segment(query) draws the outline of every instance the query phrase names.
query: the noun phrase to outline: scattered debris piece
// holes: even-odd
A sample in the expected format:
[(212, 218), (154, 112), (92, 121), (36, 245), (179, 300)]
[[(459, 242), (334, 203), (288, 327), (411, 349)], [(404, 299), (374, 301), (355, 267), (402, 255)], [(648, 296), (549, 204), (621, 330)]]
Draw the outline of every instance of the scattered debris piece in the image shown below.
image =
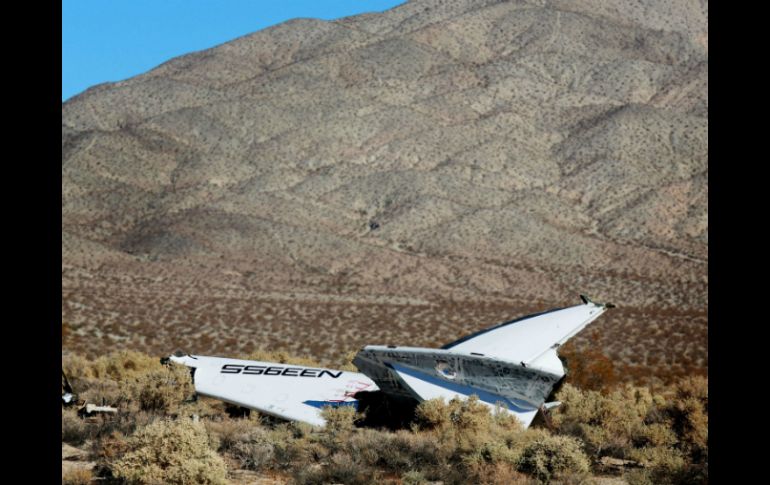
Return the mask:
[(91, 416), (95, 414), (116, 414), (118, 410), (114, 407), (108, 406), (99, 406), (91, 403), (87, 403), (78, 410), (78, 414), (82, 416)]
[(73, 389), (68, 380), (63, 370), (62, 371), (62, 395), (61, 397), (63, 406), (68, 406), (72, 405), (76, 403), (78, 398), (77, 394), (74, 393)]

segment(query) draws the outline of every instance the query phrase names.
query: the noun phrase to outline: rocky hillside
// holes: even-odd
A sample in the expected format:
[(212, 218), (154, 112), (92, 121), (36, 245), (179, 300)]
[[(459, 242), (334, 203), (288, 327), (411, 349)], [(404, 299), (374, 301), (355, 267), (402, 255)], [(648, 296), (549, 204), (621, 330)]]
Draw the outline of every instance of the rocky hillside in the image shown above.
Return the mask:
[[(594, 344), (642, 374), (652, 368), (680, 374), (705, 369), (707, 335), (708, 201), (708, 3), (687, 0), (547, 1), (414, 0), (388, 11), (329, 21), (298, 19), (175, 59), (130, 80), (96, 86), (62, 105), (63, 322), (67, 325), (66, 347), (94, 352), (121, 346), (162, 353), (181, 347), (188, 351), (230, 353), (266, 346), (324, 357), (365, 343), (436, 344), (527, 311), (574, 304), (580, 292), (620, 305), (595, 325)], [(576, 342), (586, 346), (590, 331)]]

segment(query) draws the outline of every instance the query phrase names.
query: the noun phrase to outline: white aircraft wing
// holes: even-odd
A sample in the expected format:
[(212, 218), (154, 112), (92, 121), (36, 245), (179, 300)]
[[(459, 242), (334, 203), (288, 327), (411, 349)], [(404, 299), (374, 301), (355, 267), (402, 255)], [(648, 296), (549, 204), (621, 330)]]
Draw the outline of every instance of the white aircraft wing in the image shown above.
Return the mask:
[(275, 363), (214, 357), (188, 355), (180, 357), (171, 356), (170, 360), (195, 368), (193, 377), (196, 393), (255, 410), (284, 419), (301, 421), (322, 426), (326, 423), (319, 413), (324, 406), (352, 406), (357, 408), (358, 402), (353, 396), (360, 391), (378, 391), (376, 384), (364, 374), (344, 371)]
[(482, 354), (485, 356), (499, 358), (527, 365), (535, 364), (544, 367), (561, 366), (556, 355), (555, 350), (612, 306), (595, 303), (581, 295), (584, 304), (527, 316), (501, 324), (465, 337), (444, 346), (441, 348), (466, 353)]

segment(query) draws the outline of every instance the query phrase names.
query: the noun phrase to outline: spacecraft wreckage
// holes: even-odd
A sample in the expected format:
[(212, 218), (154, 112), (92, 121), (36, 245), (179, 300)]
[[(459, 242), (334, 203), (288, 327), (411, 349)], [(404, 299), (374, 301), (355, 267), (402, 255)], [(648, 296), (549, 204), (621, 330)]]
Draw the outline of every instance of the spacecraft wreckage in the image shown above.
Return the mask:
[(583, 304), (521, 317), (469, 335), (438, 349), (395, 346), (369, 345), (360, 350), (353, 361), (360, 372), (347, 371), (197, 355), (174, 355), (162, 360), (183, 364), (191, 368), (196, 393), (280, 418), (323, 426), (325, 422), (320, 412), (324, 406), (351, 406), (359, 410), (375, 395), (395, 403), (416, 403), (434, 398), (463, 399), (476, 395), (482, 404), (513, 414), (527, 428), (538, 413), (558, 406), (560, 402), (547, 402), (567, 375), (557, 352), (559, 347), (614, 305), (596, 303), (581, 294)]

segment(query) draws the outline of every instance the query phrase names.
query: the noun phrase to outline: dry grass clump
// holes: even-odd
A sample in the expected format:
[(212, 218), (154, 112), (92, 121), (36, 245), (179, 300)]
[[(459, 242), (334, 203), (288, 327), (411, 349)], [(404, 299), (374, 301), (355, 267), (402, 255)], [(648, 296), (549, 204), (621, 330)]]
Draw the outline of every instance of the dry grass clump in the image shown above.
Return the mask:
[(203, 424), (186, 419), (179, 420), (158, 420), (139, 430), (127, 439), (127, 451), (111, 465), (111, 470), (113, 477), (135, 484), (225, 484), (226, 468), (224, 460), (216, 452), (216, 447)]

